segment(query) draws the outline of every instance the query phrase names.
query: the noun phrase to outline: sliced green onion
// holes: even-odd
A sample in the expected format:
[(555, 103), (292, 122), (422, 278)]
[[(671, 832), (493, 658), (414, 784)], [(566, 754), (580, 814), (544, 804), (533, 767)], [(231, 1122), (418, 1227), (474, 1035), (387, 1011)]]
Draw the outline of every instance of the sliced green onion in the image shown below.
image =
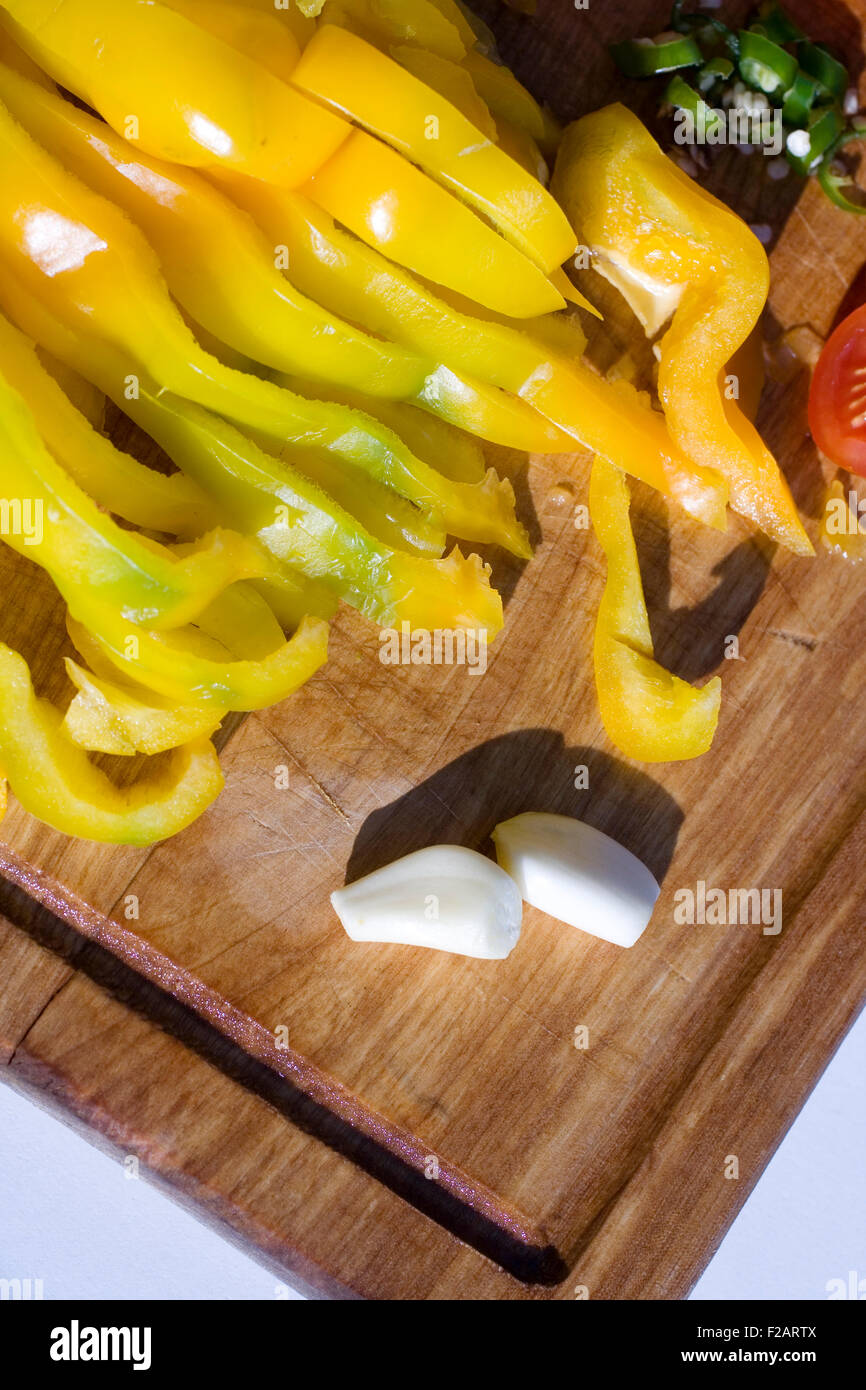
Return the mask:
[(858, 203), (853, 201), (841, 190), (845, 187), (858, 187), (848, 175), (840, 175), (833, 172), (832, 165), (839, 150), (845, 145), (853, 141), (866, 142), (866, 128), (855, 128), (843, 132), (827, 151), (817, 171), (818, 182), (829, 199), (842, 210), (860, 215), (866, 214), (866, 202)]
[[(806, 131), (794, 131), (789, 135), (786, 156), (793, 168), (803, 175), (808, 175), (819, 160), (836, 141), (842, 132), (843, 126), (842, 119), (836, 107), (824, 107), (817, 109), (811, 113)], [(808, 147), (803, 140), (804, 152), (800, 154), (796, 152), (800, 142), (795, 137), (808, 135)], [(790, 146), (792, 141), (796, 141), (793, 152)]]
[(807, 125), (810, 112), (822, 93), (821, 84), (813, 77), (801, 71), (797, 75), (792, 85), (785, 95), (782, 111), (783, 121), (787, 125), (802, 127)]
[(740, 44), (739, 70), (743, 79), (748, 85), (769, 95), (780, 95), (790, 89), (794, 82), (798, 72), (797, 60), (777, 43), (761, 34), (743, 30), (739, 34)]
[(688, 36), (656, 43), (650, 40), (627, 40), (610, 46), (610, 52), (620, 70), (629, 77), (644, 77), (702, 64), (703, 56), (695, 41)]
[(782, 44), (806, 39), (806, 35), (782, 9), (776, 0), (764, 0), (757, 12), (756, 23), (749, 27), (754, 31), (760, 31), (767, 37), (777, 43)]
[(801, 43), (798, 48), (799, 63), (802, 70), (817, 80), (826, 93), (831, 97), (841, 101), (849, 86), (849, 75), (847, 69), (822, 46), (807, 41)]

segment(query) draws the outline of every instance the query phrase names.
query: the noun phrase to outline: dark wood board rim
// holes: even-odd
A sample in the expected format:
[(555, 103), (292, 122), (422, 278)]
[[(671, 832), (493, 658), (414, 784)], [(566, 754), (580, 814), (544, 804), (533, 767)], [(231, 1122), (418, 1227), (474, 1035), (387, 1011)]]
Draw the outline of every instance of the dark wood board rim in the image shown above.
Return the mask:
[[(358, 1098), (291, 1048), (280, 1048), (272, 1033), (136, 934), (101, 913), (46, 874), (27, 863), (6, 845), (0, 845), (0, 910), (15, 926), (27, 922), (31, 936), (81, 967), (86, 957), (88, 974), (99, 982), (110, 979), (115, 992), (268, 1102), (297, 1125), (345, 1155), (423, 1212), (523, 1281), (553, 1285), (567, 1275), (567, 1266), (542, 1231), (455, 1165), (438, 1158), (438, 1182), (432, 1183), (423, 1175), (427, 1150), (415, 1136), (364, 1105)], [(110, 969), (85, 943), (112, 957), (124, 970)]]

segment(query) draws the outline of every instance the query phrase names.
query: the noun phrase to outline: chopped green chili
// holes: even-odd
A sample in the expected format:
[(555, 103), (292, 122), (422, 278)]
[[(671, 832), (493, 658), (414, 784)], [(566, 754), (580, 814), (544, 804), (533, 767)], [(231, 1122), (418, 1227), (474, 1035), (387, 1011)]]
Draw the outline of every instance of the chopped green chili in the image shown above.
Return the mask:
[(849, 75), (847, 69), (822, 46), (806, 41), (798, 45), (798, 56), (801, 69), (817, 80), (827, 95), (841, 101), (849, 87)]
[(842, 190), (846, 187), (858, 187), (848, 173), (841, 174), (834, 172), (833, 166), (837, 153), (844, 145), (856, 141), (861, 142), (866, 141), (866, 127), (856, 127), (842, 132), (826, 153), (817, 171), (818, 182), (829, 199), (842, 210), (860, 215), (866, 214), (866, 202), (854, 202)]
[(791, 151), (790, 140), (786, 153), (790, 165), (803, 175), (807, 175), (842, 133), (843, 127), (842, 119), (835, 107), (825, 107), (817, 109), (811, 113), (806, 131), (797, 134), (808, 134), (808, 149), (801, 155)]
[(769, 95), (776, 96), (788, 91), (794, 82), (798, 72), (797, 59), (778, 44), (765, 36), (748, 30), (742, 30), (739, 35), (740, 44), (739, 68), (742, 79), (749, 85)]
[(782, 110), (783, 123), (799, 128), (807, 125), (810, 113), (820, 96), (822, 89), (817, 80), (801, 70), (785, 95)]
[[(691, 114), (699, 129), (698, 140), (704, 140), (725, 117), (708, 103), (713, 97), (737, 108), (761, 102), (761, 98), (741, 99), (742, 83), (768, 98), (773, 107), (780, 106), (788, 162), (801, 176), (815, 174), (828, 197), (840, 208), (861, 213), (866, 207), (850, 200), (840, 189), (850, 181), (833, 170), (833, 155), (845, 142), (866, 138), (866, 125), (852, 128), (842, 106), (851, 81), (847, 68), (822, 44), (812, 42), (776, 0), (761, 0), (747, 27), (735, 33), (712, 14), (685, 10), (686, 0), (674, 0), (670, 18), (670, 33), (656, 40), (638, 39), (610, 46), (621, 71), (634, 78), (673, 73), (665, 88), (664, 101)], [(687, 82), (678, 73), (685, 68), (698, 69)], [(716, 143), (711, 133), (707, 143)]]
[(723, 118), (706, 103), (698, 92), (677, 73), (670, 81), (665, 92), (664, 101), (682, 110), (688, 111), (694, 119), (699, 130), (704, 134), (722, 123)]
[(656, 43), (650, 40), (629, 40), (612, 45), (610, 51), (616, 63), (625, 75), (633, 77), (644, 77), (688, 67), (700, 65), (704, 58), (696, 42), (689, 36)]
[(725, 82), (730, 78), (733, 72), (733, 64), (730, 59), (723, 57), (715, 57), (707, 62), (700, 70), (697, 80), (700, 89), (706, 91), (717, 82)]

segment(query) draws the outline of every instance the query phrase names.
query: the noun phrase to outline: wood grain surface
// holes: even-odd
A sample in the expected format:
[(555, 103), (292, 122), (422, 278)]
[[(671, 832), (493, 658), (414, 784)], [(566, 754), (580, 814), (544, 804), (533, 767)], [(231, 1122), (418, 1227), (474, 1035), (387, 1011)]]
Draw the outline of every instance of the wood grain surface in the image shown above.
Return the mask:
[[(714, 749), (697, 762), (644, 769), (615, 755), (598, 721), (590, 642), (603, 575), (601, 553), (575, 509), (586, 500), (589, 461), (498, 455), (513, 480), (538, 550), (525, 567), (489, 555), (506, 600), (506, 631), (491, 648), (489, 669), (383, 666), (375, 628), (344, 608), (334, 626), (329, 663), (294, 699), (224, 730), (225, 793), (196, 826), (148, 851), (68, 841), (12, 806), (1, 828), (0, 1041), (5, 1079), (52, 1101), (122, 1153), (137, 1153), (153, 1176), (314, 1294), (389, 1299), (679, 1298), (686, 1295), (855, 1015), (866, 992), (863, 747), (866, 743), (864, 571), (825, 554), (810, 562), (779, 553), (733, 518), (727, 535), (708, 532), (635, 487), (635, 521), (658, 659), (693, 682), (722, 674), (723, 710)], [(564, 811), (609, 832), (645, 860), (664, 884), (650, 929), (631, 952), (587, 938), (527, 908), (520, 944), (504, 963), (349, 942), (328, 904), (332, 889), (407, 851), (444, 840), (486, 849), (495, 822), (526, 809)], [(866, 229), (793, 179), (771, 184), (762, 155), (725, 151), (708, 177), (742, 214), (773, 227), (773, 286), (764, 328), (771, 345), (795, 328), (826, 335), (866, 257)], [(649, 117), (650, 92), (615, 75), (605, 42), (666, 27), (664, 5), (540, 2), (534, 18), (480, 5), (521, 77), (566, 118), (620, 96)], [(40, 691), (68, 697), (60, 656), (68, 650), (59, 603), (36, 568), (3, 549), (0, 637), (25, 652)], [(806, 429), (807, 369), (793, 365), (766, 387), (758, 424), (784, 466), (813, 537), (829, 472), (819, 461)], [(674, 893), (702, 882), (721, 888), (782, 890), (783, 928), (776, 936), (755, 925), (678, 925)], [(853, 7), (790, 4), (812, 35), (839, 43), (849, 60), (863, 45)], [(627, 314), (592, 280), (585, 286), (609, 316), (592, 354), (603, 363), (639, 341)], [(739, 659), (724, 659), (729, 637), (738, 637)]]

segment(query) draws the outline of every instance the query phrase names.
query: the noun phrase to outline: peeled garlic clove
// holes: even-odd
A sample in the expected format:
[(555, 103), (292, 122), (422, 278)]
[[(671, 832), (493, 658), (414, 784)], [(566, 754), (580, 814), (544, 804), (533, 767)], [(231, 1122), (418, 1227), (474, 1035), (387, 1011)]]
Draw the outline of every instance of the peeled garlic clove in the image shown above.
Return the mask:
[(631, 852), (592, 826), (569, 817), (546, 813), (525, 813), (498, 825), (492, 834), (499, 863), (515, 881), (525, 902), (586, 933), (627, 948), (636, 942), (647, 925), (660, 890), (651, 872)]
[(421, 849), (331, 894), (331, 902), (347, 934), (355, 941), (382, 942), (421, 946), (478, 958), (501, 959), (508, 955), (519, 939), (523, 905), (515, 883), (502, 868), (479, 853), (461, 846), (443, 845)]

